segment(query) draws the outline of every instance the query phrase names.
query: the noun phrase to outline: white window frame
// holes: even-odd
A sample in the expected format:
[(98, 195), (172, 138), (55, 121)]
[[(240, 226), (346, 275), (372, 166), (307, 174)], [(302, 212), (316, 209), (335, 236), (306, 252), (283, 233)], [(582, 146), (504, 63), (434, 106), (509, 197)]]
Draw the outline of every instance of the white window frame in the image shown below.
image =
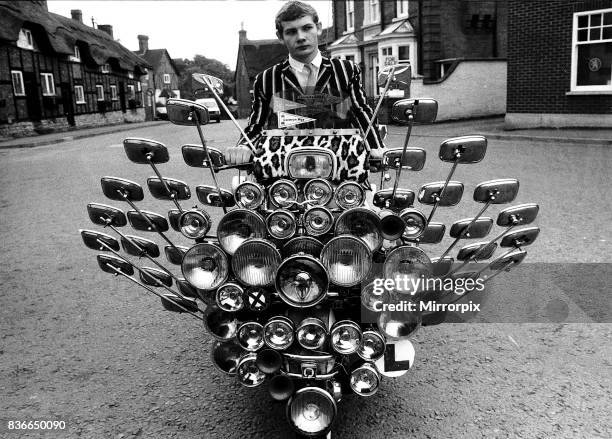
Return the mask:
[(79, 48), (76, 44), (74, 47), (74, 51), (73, 55), (69, 57), (70, 61), (79, 62), (81, 61), (80, 49)]
[(346, 18), (346, 32), (350, 32), (354, 31), (355, 27), (355, 4), (354, 0), (345, 0)]
[[(23, 75), (22, 71), (16, 70), (11, 70), (11, 74), (13, 89), (14, 96), (26, 96), (24, 83), (23, 80)], [(18, 81), (16, 82), (15, 78), (18, 78)]]
[(166, 73), (164, 74), (163, 75), (163, 83), (166, 84), (170, 84), (171, 82), (171, 75)]
[(95, 85), (96, 89), (97, 101), (103, 101), (105, 100), (104, 91), (104, 86), (99, 84)]
[(34, 50), (33, 37), (31, 30), (22, 28), (21, 30), (20, 28), (19, 36), (17, 42), (17, 46), (24, 49)]
[[(590, 15), (601, 14), (602, 18), (600, 27), (601, 31), (600, 36), (603, 37), (603, 28), (610, 25), (604, 25), (603, 18), (603, 13), (612, 13), (612, 8), (607, 9), (603, 9), (578, 12), (573, 14), (572, 41), (571, 74), (570, 93), (574, 92), (579, 93), (591, 93), (596, 94), (599, 92), (603, 92), (607, 94), (612, 94), (612, 77), (609, 85), (603, 85), (577, 86), (577, 73), (578, 47), (581, 45), (600, 43), (607, 43), (612, 44), (612, 39), (605, 39), (593, 40), (582, 42), (578, 42), (578, 18), (585, 15), (590, 16)], [(590, 17), (589, 19), (588, 32), (590, 38)]]
[(128, 99), (136, 99), (135, 88), (135, 86), (131, 84), (129, 84), (127, 85), (128, 93)]
[(74, 88), (76, 104), (86, 104), (83, 85), (75, 85)]
[(52, 73), (40, 73), (41, 79), (42, 96), (55, 96), (56, 92), (54, 82), (54, 78)]
[(375, 24), (380, 22), (380, 0), (368, 0), (365, 4), (365, 17), (364, 24)]
[(117, 86), (115, 85), (110, 85), (111, 100), (113, 101), (117, 101), (118, 99)]
[(136, 84), (137, 86), (137, 91), (140, 92), (142, 91), (142, 86), (139, 80)]
[(396, 18), (406, 18), (409, 16), (408, 9), (408, 0), (396, 0)]
[(101, 73), (107, 74), (110, 73), (110, 65), (108, 63), (106, 63), (102, 65), (101, 64), (100, 69)]

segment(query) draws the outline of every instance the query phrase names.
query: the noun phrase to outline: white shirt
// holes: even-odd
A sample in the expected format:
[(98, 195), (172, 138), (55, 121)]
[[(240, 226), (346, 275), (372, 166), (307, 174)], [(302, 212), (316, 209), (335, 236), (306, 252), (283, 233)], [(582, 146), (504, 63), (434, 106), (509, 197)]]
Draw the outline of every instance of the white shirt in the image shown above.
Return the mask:
[[(304, 69), (305, 64), (289, 56), (289, 63), (299, 83), (303, 90), (307, 84), (309, 73), (307, 69)], [(317, 53), (315, 57), (310, 63), (310, 68), (314, 67), (314, 74), (317, 78), (322, 61), (322, 57), (321, 53), (317, 49)]]

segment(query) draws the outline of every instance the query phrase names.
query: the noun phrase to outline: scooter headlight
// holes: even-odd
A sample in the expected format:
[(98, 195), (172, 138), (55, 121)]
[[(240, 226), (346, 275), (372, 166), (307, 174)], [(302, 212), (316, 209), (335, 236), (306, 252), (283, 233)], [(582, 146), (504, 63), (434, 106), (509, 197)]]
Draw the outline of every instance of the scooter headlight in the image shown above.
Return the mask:
[(351, 372), (350, 383), (351, 389), (357, 394), (361, 396), (370, 396), (375, 394), (379, 388), (380, 380), (380, 374), (373, 365), (366, 363)]
[(404, 221), (406, 225), (403, 236), (408, 239), (416, 239), (420, 237), (424, 232), (426, 227), (427, 221), (426, 217), (423, 213), (416, 209), (408, 208), (403, 210), (400, 214), (400, 216)]
[(181, 266), (183, 276), (190, 284), (196, 288), (204, 290), (213, 290), (220, 286), (227, 278), (229, 271), (229, 263), (226, 255), (220, 248), (213, 244), (207, 243), (201, 243), (191, 247), (185, 254)]
[(363, 306), (368, 310), (376, 312), (380, 312), (382, 304), (389, 302), (389, 294), (387, 289), (380, 287), (376, 288), (373, 282), (367, 285), (362, 289), (361, 294), (361, 302)]
[(362, 332), (360, 327), (355, 322), (348, 320), (335, 322), (330, 331), (332, 348), (337, 352), (344, 355), (348, 355), (356, 352), (361, 344), (362, 338)]
[(295, 234), (297, 227), (296, 220), (294, 214), (287, 210), (282, 209), (271, 213), (266, 219), (267, 229), (271, 236), (277, 239), (288, 239)]
[(363, 359), (369, 361), (374, 361), (381, 357), (385, 351), (385, 338), (377, 331), (369, 330), (363, 332), (361, 343), (356, 353)]
[(245, 242), (238, 247), (232, 259), (232, 269), (234, 274), (239, 281), (250, 286), (266, 286), (271, 285), (274, 280), (274, 276), (281, 260), (280, 254), (273, 244), (263, 239), (252, 239)]
[(238, 342), (242, 348), (248, 351), (254, 352), (258, 350), (264, 346), (263, 330), (263, 326), (256, 322), (248, 322), (241, 325), (238, 330), (237, 337)]
[[(407, 289), (398, 290), (399, 293), (414, 295), (420, 291), (412, 291), (413, 283), (408, 279), (415, 279), (415, 285), (417, 280), (428, 278), (431, 274), (432, 266), (431, 261), (422, 249), (418, 247), (408, 246), (399, 246), (387, 254), (383, 267), (383, 276), (387, 279), (394, 279), (399, 278), (407, 280), (401, 284), (407, 285)], [(424, 282), (419, 282), (420, 286)]]
[(332, 282), (337, 285), (346, 287), (353, 286), (363, 281), (370, 271), (372, 262), (371, 253), (368, 247), (361, 239), (348, 235), (343, 235), (331, 239), (324, 247), (321, 253), (321, 261), (328, 271), (329, 277)]
[(244, 306), (244, 291), (240, 285), (233, 283), (227, 283), (219, 288), (218, 287), (215, 298), (217, 306), (221, 309), (228, 312), (235, 312), (241, 310)]
[(266, 344), (273, 349), (282, 350), (286, 349), (293, 343), (294, 337), (294, 329), (292, 321), (286, 317), (282, 316), (276, 316), (269, 320), (264, 327), (264, 340)]
[(192, 211), (187, 211), (181, 214), (178, 221), (180, 232), (186, 237), (192, 239), (197, 239), (204, 238), (210, 229), (212, 223), (210, 216), (207, 212), (200, 210), (190, 210)]
[(265, 199), (265, 195), (264, 188), (258, 183), (248, 181), (240, 184), (236, 187), (234, 196), (237, 204), (241, 207), (248, 209), (256, 209), (262, 205)]
[(339, 185), (335, 191), (334, 200), (338, 206), (344, 209), (351, 209), (362, 205), (365, 198), (365, 191), (360, 185), (354, 182), (347, 181)]
[(324, 345), (327, 337), (327, 331), (325, 325), (320, 319), (314, 318), (305, 318), (298, 326), (296, 330), (297, 340), (300, 345), (306, 349), (314, 350), (319, 349)]
[(333, 194), (333, 190), (331, 184), (327, 180), (319, 179), (314, 179), (307, 182), (304, 187), (304, 195), (305, 199), (311, 201), (311, 205), (316, 206), (323, 206), (327, 204), (331, 199)]
[(303, 253), (311, 255), (315, 257), (315, 258), (319, 258), (323, 245), (320, 241), (315, 238), (308, 236), (299, 236), (290, 240), (283, 246), (282, 253), (283, 256), (286, 257), (292, 256), (298, 253)]
[(334, 219), (332, 213), (324, 207), (313, 207), (307, 210), (303, 218), (304, 222), (304, 226), (308, 234), (314, 236), (319, 236), (329, 232), (332, 228)]
[(297, 201), (298, 192), (295, 184), (289, 180), (282, 179), (277, 181), (270, 186), (269, 193), (270, 200), (275, 207), (283, 208), (290, 207)]
[(307, 255), (296, 255), (285, 260), (277, 269), (275, 285), (281, 299), (291, 306), (300, 307), (307, 307), (315, 305), (325, 298), (329, 285), (329, 279), (326, 271), (324, 267), (319, 261), (312, 257)]
[(248, 239), (255, 238), (264, 238), (266, 234), (266, 228), (264, 220), (258, 213), (245, 209), (236, 209), (227, 213), (220, 221), (217, 228), (217, 236), (222, 247), (228, 254), (233, 255), (237, 248)]
[(382, 246), (383, 238), (381, 231), (380, 218), (371, 210), (364, 208), (353, 208), (342, 213), (337, 219), (335, 227), (335, 235), (349, 234), (357, 237), (363, 240), (367, 245), (371, 251), (376, 251)]
[(229, 313), (220, 309), (215, 306), (211, 306), (206, 309), (204, 317), (204, 324), (206, 328), (213, 337), (219, 340), (226, 341), (235, 337), (238, 329), (238, 322), (234, 313)]
[(265, 374), (257, 368), (256, 359), (256, 353), (248, 353), (239, 360), (236, 370), (236, 375), (240, 384), (246, 387), (256, 387), (263, 383), (265, 379)]
[(287, 417), (293, 428), (302, 435), (311, 436), (323, 435), (330, 429), (337, 412), (337, 406), (335, 401), (331, 395), (326, 391), (317, 387), (306, 387), (297, 391), (289, 401), (287, 407)]

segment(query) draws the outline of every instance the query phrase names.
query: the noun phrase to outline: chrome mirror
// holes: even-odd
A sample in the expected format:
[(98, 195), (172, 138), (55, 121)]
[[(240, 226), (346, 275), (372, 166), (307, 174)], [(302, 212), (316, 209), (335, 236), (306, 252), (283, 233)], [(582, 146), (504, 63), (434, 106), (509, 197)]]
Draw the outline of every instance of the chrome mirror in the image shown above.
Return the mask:
[(181, 228), (180, 230), (179, 220), (182, 213), (179, 209), (173, 209), (168, 212), (168, 218), (170, 227), (174, 230), (178, 232), (180, 232)]
[(159, 286), (160, 283), (168, 287), (172, 287), (173, 281), (172, 276), (168, 272), (161, 270), (157, 268), (149, 267), (143, 267), (139, 273), (141, 281), (145, 284), (151, 286)]
[(497, 225), (504, 227), (520, 225), (527, 225), (533, 222), (537, 217), (539, 210), (539, 206), (534, 203), (529, 203), (510, 207), (503, 210), (499, 213), (497, 220)]
[[(206, 156), (206, 152), (201, 145), (187, 144), (182, 146), (182, 152), (183, 158), (186, 164), (191, 167), (206, 168), (210, 168), (208, 160)], [(216, 168), (222, 167), (227, 165), (224, 154), (217, 148), (207, 146), (207, 148), (214, 166)]]
[[(156, 177), (150, 177), (147, 181), (147, 185), (152, 196), (157, 199), (164, 200), (187, 200), (191, 198), (191, 193), (187, 184), (182, 181), (170, 178), (163, 178), (163, 181)], [(167, 189), (169, 189), (169, 193)]]
[(186, 311), (177, 305), (178, 304), (189, 311), (193, 313), (200, 312), (196, 301), (185, 298), (182, 298), (178, 296), (171, 294), (167, 293), (162, 295), (161, 302), (164, 309), (168, 311), (182, 313)]
[(113, 236), (95, 231), (91, 230), (86, 230), (82, 229), (80, 232), (83, 241), (87, 247), (94, 250), (103, 251), (110, 251), (98, 242), (99, 240), (115, 251), (119, 251), (120, 249), (119, 242)]
[(530, 227), (519, 230), (513, 232), (506, 235), (502, 240), (500, 244), (501, 247), (513, 247), (517, 248), (530, 245), (536, 240), (539, 234), (540, 230), (538, 227)]
[(498, 179), (496, 180), (492, 180), (481, 183), (475, 188), (473, 199), (477, 202), (493, 204), (505, 204), (514, 201), (517, 195), (519, 188), (519, 182), (515, 179)]
[[(167, 220), (162, 216), (156, 213), (142, 210), (141, 213), (134, 211), (127, 211), (127, 217), (130, 224), (135, 230), (144, 231), (155, 231), (164, 232), (169, 230), (169, 226)], [(150, 227), (152, 223), (156, 227), (154, 228)]]
[(131, 264), (124, 260), (116, 256), (103, 254), (99, 254), (97, 257), (98, 264), (101, 269), (105, 272), (112, 274), (118, 274), (116, 270), (112, 269), (114, 268), (120, 271), (124, 274), (128, 276), (132, 276), (134, 274), (134, 270)]
[(392, 207), (398, 210), (402, 210), (413, 205), (415, 197), (415, 195), (413, 191), (405, 189), (397, 189), (393, 199), (393, 189), (384, 189), (376, 192), (373, 197), (373, 205), (380, 208), (388, 208)]
[(219, 196), (218, 190), (214, 186), (204, 185), (200, 185), (196, 187), (196, 193), (198, 198), (200, 202), (206, 205), (217, 207), (231, 207), (235, 205), (235, 201), (232, 192), (222, 189), (220, 191), (222, 196)]
[(111, 225), (115, 227), (122, 227), (127, 225), (127, 219), (125, 215), (121, 210), (108, 205), (96, 203), (89, 203), (87, 206), (88, 216), (93, 223), (102, 226)]
[(206, 107), (189, 100), (172, 98), (167, 100), (166, 105), (168, 119), (173, 123), (177, 125), (193, 126), (197, 125), (196, 118), (200, 125), (208, 124), (209, 120), (209, 114)]
[[(377, 82), (378, 87), (384, 87), (389, 80), (389, 87), (394, 89), (409, 90), (411, 82), (411, 64), (398, 64), (396, 65), (385, 66), (378, 75)], [(394, 75), (390, 77), (392, 71)]]
[(441, 258), (432, 258), (432, 277), (443, 277), (447, 275), (450, 271), (454, 263), (454, 259), (448, 256)]
[(223, 80), (217, 77), (211, 75), (200, 73), (192, 73), (192, 78), (202, 84), (206, 86), (201, 89), (204, 91), (210, 91), (210, 85), (212, 85), (218, 94), (223, 94), (223, 84), (224, 86)]
[(446, 228), (445, 224), (439, 223), (432, 223), (430, 222), (425, 229), (425, 230), (419, 239), (419, 244), (437, 244), (441, 242), (444, 236)]
[(126, 201), (126, 199), (133, 202), (144, 200), (144, 193), (142, 187), (138, 184), (132, 181), (114, 177), (101, 177), (101, 184), (104, 195), (111, 200), (122, 201)]
[(189, 249), (189, 248), (182, 246), (166, 246), (164, 249), (166, 257), (169, 262), (174, 265), (181, 265), (185, 254)]
[(470, 244), (465, 246), (460, 249), (457, 255), (457, 260), (462, 261), (468, 261), (472, 259), (477, 254), (477, 260), (485, 260), (491, 258), (497, 247), (497, 243), (481, 242)]
[(452, 224), (450, 231), (450, 235), (452, 238), (481, 239), (487, 236), (493, 224), (493, 219), (488, 217), (480, 217), (475, 221), (471, 218), (462, 219)]
[(398, 101), (393, 105), (391, 117), (395, 122), (402, 123), (407, 123), (411, 122), (424, 124), (433, 123), (437, 117), (438, 103), (436, 100), (429, 98), (422, 98), (420, 99), (403, 99)]
[(123, 143), (126, 154), (129, 160), (135, 163), (142, 164), (159, 164), (169, 162), (169, 154), (165, 145), (159, 142), (152, 140), (140, 138), (126, 138)]
[(121, 238), (121, 244), (125, 252), (131, 256), (142, 257), (143, 253), (153, 258), (156, 258), (160, 256), (160, 251), (158, 246), (155, 242), (138, 236), (132, 235), (126, 235)]
[(527, 254), (526, 250), (517, 249), (504, 255), (492, 262), (489, 266), (490, 269), (495, 271), (500, 270), (504, 270), (508, 271), (512, 266), (520, 264), (523, 261)]
[(383, 166), (388, 169), (398, 169), (401, 163), (402, 167), (415, 171), (419, 171), (423, 169), (426, 158), (426, 153), (423, 148), (411, 147), (407, 147), (402, 161), (403, 148), (396, 148), (386, 151), (383, 156)]
[(177, 285), (181, 294), (187, 297), (196, 299), (200, 297), (198, 293), (195, 288), (190, 285), (188, 281), (187, 281), (183, 278), (178, 278), (177, 281)]
[(478, 163), (484, 158), (487, 147), (487, 140), (484, 136), (478, 135), (468, 135), (445, 140), (440, 146), (439, 153), (439, 157), (442, 161), (449, 162), (456, 162), (462, 164), (467, 164)]
[[(423, 185), (420, 190), (418, 196), (418, 201), (423, 204), (430, 205), (435, 205), (444, 207), (457, 205), (461, 199), (463, 194), (464, 186), (461, 182), (455, 181), (449, 181), (445, 189), (444, 186), (445, 182), (434, 182)], [(444, 189), (444, 193), (442, 194), (442, 189)]]

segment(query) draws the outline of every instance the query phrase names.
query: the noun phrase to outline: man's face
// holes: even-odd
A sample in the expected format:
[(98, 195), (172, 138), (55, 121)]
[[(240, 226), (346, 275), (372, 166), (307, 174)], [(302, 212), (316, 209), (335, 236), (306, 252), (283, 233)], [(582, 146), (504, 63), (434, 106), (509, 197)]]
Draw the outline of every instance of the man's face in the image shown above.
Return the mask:
[(301, 62), (306, 63), (310, 62), (316, 54), (318, 43), (318, 37), (322, 31), (322, 27), (320, 22), (315, 24), (312, 17), (308, 15), (292, 21), (285, 21), (281, 22), (283, 29), (282, 34), (277, 33), (278, 40), (281, 40), (288, 50), (290, 55), (295, 59)]

